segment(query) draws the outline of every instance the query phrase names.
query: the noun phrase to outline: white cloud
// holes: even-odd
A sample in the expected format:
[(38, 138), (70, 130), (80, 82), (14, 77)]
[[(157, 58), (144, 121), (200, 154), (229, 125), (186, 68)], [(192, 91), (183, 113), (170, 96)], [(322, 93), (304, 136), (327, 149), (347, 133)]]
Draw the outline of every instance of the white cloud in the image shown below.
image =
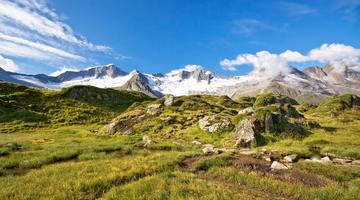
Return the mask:
[(224, 67), (233, 67), (246, 64), (251, 64), (254, 68), (254, 70), (250, 74), (254, 74), (266, 76), (274, 76), (280, 73), (281, 72), (286, 72), (288, 69), (288, 63), (286, 59), (280, 56), (275, 54), (271, 54), (270, 52), (266, 51), (261, 51), (254, 54), (256, 55), (250, 54), (241, 54), (237, 56), (235, 60), (224, 59), (224, 60), (220, 62), (220, 65)]
[(287, 50), (279, 55), (281, 56), (279, 57), (282, 57), (288, 61), (291, 62), (305, 62), (309, 59), (307, 57), (296, 51)]
[(319, 48), (311, 49), (307, 55), (303, 55), (296, 51), (286, 50), (285, 52), (278, 54), (272, 54), (267, 51), (260, 51), (255, 54), (240, 54), (234, 59), (223, 59), (220, 63), (223, 69), (233, 68), (246, 64), (251, 64), (254, 68), (253, 73), (261, 74), (267, 76), (273, 76), (278, 74), (282, 72), (286, 72), (289, 68), (289, 63), (291, 62), (302, 63), (306, 62), (313, 61), (325, 64), (330, 64), (336, 69), (334, 70), (343, 71), (347, 67), (351, 68), (354, 70), (360, 70), (360, 65), (359, 61), (360, 57), (360, 49), (354, 48), (354, 47), (342, 44), (322, 44)]
[(70, 71), (79, 71), (79, 69), (71, 67), (61, 67), (61, 68), (50, 74), (48, 75), (56, 77), (57, 76), (65, 72)]
[(18, 72), (20, 70), (18, 66), (10, 59), (4, 58), (4, 57), (0, 55), (0, 67), (7, 71), (16, 72)]
[(0, 54), (16, 57), (21, 57), (43, 61), (49, 61), (52, 63), (61, 63), (61, 61), (79, 61), (83, 62), (87, 60), (83, 56), (79, 55), (82, 51), (92, 51), (113, 54), (111, 48), (103, 45), (97, 45), (87, 41), (84, 36), (78, 36), (72, 28), (63, 21), (63, 17), (59, 16), (55, 10), (49, 7), (46, 0), (0, 0)]

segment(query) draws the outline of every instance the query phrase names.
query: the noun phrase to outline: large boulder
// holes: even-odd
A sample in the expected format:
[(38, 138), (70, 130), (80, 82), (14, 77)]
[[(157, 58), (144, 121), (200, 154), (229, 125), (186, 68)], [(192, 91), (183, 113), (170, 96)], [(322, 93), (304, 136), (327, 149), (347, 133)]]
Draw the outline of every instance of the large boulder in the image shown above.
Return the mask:
[(163, 98), (165, 98), (164, 105), (167, 106), (172, 106), (174, 103), (174, 96), (172, 95), (167, 95)]
[(238, 123), (234, 137), (234, 138), (236, 141), (236, 146), (239, 147), (252, 147), (256, 146), (255, 127), (255, 125), (252, 120), (248, 119), (245, 119), (241, 121)]
[(274, 128), (274, 126), (272, 114), (271, 112), (267, 112), (265, 115), (264, 123), (265, 127), (265, 131), (270, 132), (272, 132)]
[(225, 118), (219, 119), (214, 115), (210, 116), (206, 116), (203, 118), (199, 120), (199, 128), (207, 132), (212, 133), (219, 132), (230, 131), (233, 129), (233, 125), (230, 120)]

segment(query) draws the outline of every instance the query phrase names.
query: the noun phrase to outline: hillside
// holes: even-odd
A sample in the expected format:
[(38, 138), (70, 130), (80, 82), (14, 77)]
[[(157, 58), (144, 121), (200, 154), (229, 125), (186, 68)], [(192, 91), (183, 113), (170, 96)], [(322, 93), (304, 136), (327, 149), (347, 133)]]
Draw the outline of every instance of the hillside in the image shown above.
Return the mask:
[(162, 98), (152, 99), (140, 93), (83, 86), (76, 86), (56, 92), (42, 89), (36, 89), (8, 83), (1, 83), (0, 92), (1, 119), (0, 148), (0, 199), (150, 199), (244, 199), (356, 200), (360, 191), (360, 117), (359, 97), (352, 95), (332, 96), (318, 106), (302, 104), (291, 98), (283, 95), (268, 93), (252, 97), (240, 97), (235, 101), (226, 96), (196, 95), (176, 97), (169, 95)]
[(0, 82), (0, 114), (1, 132), (12, 131), (12, 128), (17, 127), (26, 129), (30, 127), (56, 125), (61, 126), (74, 124), (97, 123), (104, 123), (119, 113), (125, 110), (135, 102), (143, 101), (152, 99), (141, 93), (126, 91), (119, 91), (111, 89), (102, 89), (89, 86), (76, 86), (64, 89), (58, 92), (54, 91), (33, 88), (4, 82)]

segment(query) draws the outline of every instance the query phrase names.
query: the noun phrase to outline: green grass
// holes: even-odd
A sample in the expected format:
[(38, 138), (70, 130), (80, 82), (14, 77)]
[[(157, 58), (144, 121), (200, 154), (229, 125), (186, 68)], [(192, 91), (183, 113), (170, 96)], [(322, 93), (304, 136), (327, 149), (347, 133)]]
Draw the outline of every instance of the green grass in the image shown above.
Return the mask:
[[(129, 135), (110, 135), (102, 134), (103, 127), (116, 115), (120, 119), (137, 119), (145, 113), (149, 104), (161, 103), (163, 99), (153, 100), (139, 93), (128, 92), (79, 86), (56, 92), (29, 88), (12, 84), (0, 83), (0, 199), (195, 199), (284, 199), (329, 200), (334, 199), (357, 200), (360, 190), (360, 167), (350, 166), (322, 165), (318, 163), (300, 162), (293, 165), (296, 170), (329, 181), (320, 186), (311, 186), (282, 179), (238, 167), (231, 161), (244, 157), (238, 154), (203, 155), (201, 146), (192, 144), (193, 139), (199, 141), (203, 144), (213, 144), (217, 147), (233, 147), (230, 142), (235, 130), (213, 133), (204, 132), (198, 126), (198, 121), (205, 116), (212, 115), (230, 119), (235, 126), (240, 120), (251, 116), (237, 115), (238, 111), (254, 104), (256, 113), (269, 112), (275, 115), (284, 115), (294, 111), (292, 105), (296, 104), (292, 99), (280, 96), (267, 95), (256, 98), (242, 98), (236, 102), (227, 97), (199, 96), (176, 97), (174, 106), (161, 107), (158, 115), (152, 116), (143, 121), (129, 125), (134, 131)], [(283, 153), (295, 153), (306, 156), (328, 153), (360, 159), (360, 120), (356, 97), (343, 96), (317, 107), (309, 106), (305, 109), (297, 107), (305, 117), (292, 118), (287, 122), (301, 127), (309, 133), (298, 137), (285, 137), (286, 133), (262, 133), (269, 138), (260, 148), (275, 149)], [(336, 104), (340, 101), (349, 106), (343, 110), (334, 112), (324, 109), (324, 105)], [(150, 145), (145, 146), (142, 137), (147, 134), (154, 142)], [(306, 126), (305, 119), (317, 122), (321, 125), (317, 127)], [(275, 105), (274, 101), (280, 101), (280, 105)]]
[(125, 91), (119, 91), (111, 89), (102, 89), (89, 86), (76, 86), (64, 89), (58, 92), (36, 89), (9, 83), (0, 82), (0, 124), (1, 122), (0, 132), (6, 133), (34, 128), (53, 126), (60, 126), (76, 124), (95, 123), (106, 123), (120, 113), (124, 111), (135, 102), (150, 100), (150, 98), (141, 93)]

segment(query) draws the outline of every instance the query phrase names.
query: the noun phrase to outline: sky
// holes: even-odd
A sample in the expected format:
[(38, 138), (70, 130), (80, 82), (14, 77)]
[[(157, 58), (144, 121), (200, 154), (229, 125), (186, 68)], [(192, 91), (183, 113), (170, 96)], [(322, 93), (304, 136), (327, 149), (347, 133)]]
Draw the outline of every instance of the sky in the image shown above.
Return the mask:
[(166, 72), (188, 65), (200, 65), (216, 73), (228, 75), (242, 75), (252, 71), (274, 71), (286, 69), (282, 66), (296, 66), (301, 69), (309, 65), (323, 65), (329, 63), (350, 65), (359, 67), (360, 49), (360, 0), (300, 0), (296, 1), (274, 0), (150, 0), (0, 0), (0, 66), (10, 71), (33, 74), (38, 73), (50, 74), (58, 70), (79, 70), (94, 66), (112, 63), (126, 71), (134, 69), (147, 73)]

